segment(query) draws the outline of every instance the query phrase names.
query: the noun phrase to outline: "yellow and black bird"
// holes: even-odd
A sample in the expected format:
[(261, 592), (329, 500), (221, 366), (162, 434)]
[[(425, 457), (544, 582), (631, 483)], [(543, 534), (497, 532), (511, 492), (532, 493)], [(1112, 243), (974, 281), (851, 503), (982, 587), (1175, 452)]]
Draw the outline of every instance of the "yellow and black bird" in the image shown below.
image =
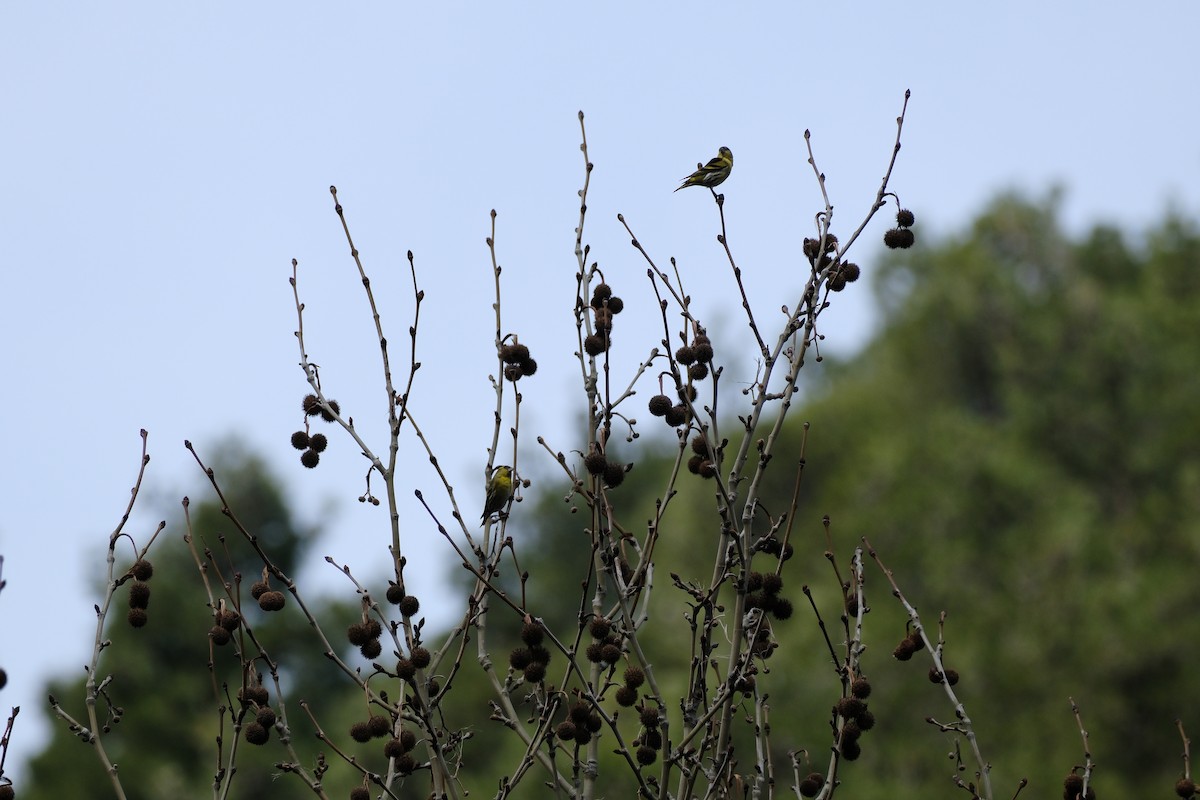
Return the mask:
[(711, 189), (722, 183), (729, 177), (733, 163), (733, 156), (731, 150), (727, 147), (721, 146), (717, 156), (688, 176), (676, 190), (691, 186), (703, 186)]
[(491, 515), (501, 511), (512, 496), (513, 490), (513, 478), (511, 466), (501, 465), (495, 467), (486, 485), (486, 495), (481, 524), (486, 524)]

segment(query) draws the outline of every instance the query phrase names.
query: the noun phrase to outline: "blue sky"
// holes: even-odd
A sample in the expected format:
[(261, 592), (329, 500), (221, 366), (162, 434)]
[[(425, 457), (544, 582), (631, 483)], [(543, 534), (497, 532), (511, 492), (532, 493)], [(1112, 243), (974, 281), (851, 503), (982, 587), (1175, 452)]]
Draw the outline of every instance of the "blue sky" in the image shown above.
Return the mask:
[[(0, 547), (8, 587), (0, 596), (0, 664), (9, 672), (0, 707), (22, 706), (8, 767), (41, 744), (43, 685), (49, 674), (77, 674), (88, 656), (103, 544), (124, 508), (139, 456), (139, 428), (151, 431), (150, 500), (132, 528), (143, 539), (165, 513), (174, 547), (181, 533), (176, 503), (200, 478), (181, 443), (190, 438), (203, 453), (230, 434), (268, 455), (305, 518), (329, 523), (320, 549), (368, 577), (381, 575), (384, 516), (357, 503), (364, 465), (349, 441), (336, 437), (320, 470), (304, 471), (287, 443), (306, 387), (298, 367), (289, 260), (298, 258), (309, 348), (329, 388), (378, 448), (384, 441), (377, 349), (367, 308), (327, 191), (336, 183), (403, 370), (412, 305), (404, 253), (412, 249), (424, 291), (414, 410), (468, 510), (477, 508), (494, 403), (486, 377), (494, 366), (488, 212), (497, 209), (497, 247), (505, 278), (504, 323), (530, 345), (542, 368), (524, 390), (522, 458), (536, 475), (539, 433), (560, 451), (579, 446), (577, 370), (572, 368), (573, 234), (583, 173), (576, 113), (585, 111), (593, 171), (586, 239), (628, 308), (613, 356), (629, 373), (660, 337), (644, 268), (615, 217), (622, 212), (660, 265), (676, 256), (702, 315), (734, 353), (745, 341), (707, 192), (671, 192), (692, 167), (727, 144), (737, 159), (726, 193), (730, 236), (752, 300), (765, 316), (795, 298), (800, 245), (820, 204), (801, 135), (809, 129), (835, 205), (835, 231), (858, 225), (886, 165), (905, 88), (914, 92), (892, 187), (917, 215), (919, 237), (956, 231), (999, 190), (1065, 188), (1064, 219), (1073, 231), (1103, 220), (1136, 232), (1172, 205), (1193, 216), (1200, 207), (1200, 108), (1195, 100), (1197, 6), (1191, 3), (1015, 2), (998, 6), (966, 3), (556, 4), (289, 4), (24, 3), (0, 10), (3, 182), (0, 194), (0, 322), (10, 409), (0, 470)], [(867, 289), (844, 293), (826, 318), (827, 347), (845, 352), (864, 343), (873, 324)], [(449, 556), (413, 505), (413, 557), (447, 564)], [(412, 449), (410, 487), (438, 489), (425, 458)], [(308, 572), (314, 587), (351, 592), (322, 561)], [(857, 255), (867, 273), (886, 220), (878, 220)], [(435, 592), (438, 571), (430, 568), (416, 591)], [(731, 360), (731, 371), (751, 374), (754, 364)]]

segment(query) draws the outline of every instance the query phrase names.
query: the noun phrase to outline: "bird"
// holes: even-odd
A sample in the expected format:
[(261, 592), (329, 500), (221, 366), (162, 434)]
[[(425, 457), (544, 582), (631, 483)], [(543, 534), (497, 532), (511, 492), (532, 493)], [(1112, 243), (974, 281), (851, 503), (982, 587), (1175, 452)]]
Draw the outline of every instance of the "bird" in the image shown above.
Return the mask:
[(491, 515), (502, 510), (512, 496), (513, 488), (512, 468), (505, 465), (495, 467), (486, 485), (486, 494), (484, 508), (481, 520), (481, 525), (486, 524)]
[(733, 163), (733, 156), (731, 150), (727, 147), (721, 146), (717, 156), (688, 176), (676, 190), (691, 186), (702, 186), (712, 188), (720, 184), (727, 179), (731, 171)]

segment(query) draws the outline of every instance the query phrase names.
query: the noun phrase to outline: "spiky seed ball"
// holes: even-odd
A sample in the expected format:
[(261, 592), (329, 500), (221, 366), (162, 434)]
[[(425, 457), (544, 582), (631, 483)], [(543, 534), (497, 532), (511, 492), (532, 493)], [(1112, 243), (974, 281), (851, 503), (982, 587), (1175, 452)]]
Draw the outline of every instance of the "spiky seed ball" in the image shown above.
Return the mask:
[(147, 609), (150, 597), (150, 588), (147, 584), (140, 582), (133, 582), (130, 587), (128, 602), (129, 607), (136, 608)]
[(623, 483), (625, 478), (626, 470), (624, 465), (619, 463), (609, 463), (606, 467), (603, 478), (604, 483), (610, 488), (615, 488)]
[(875, 723), (875, 715), (868, 709), (864, 709), (855, 719), (860, 730), (867, 731), (874, 727)]
[(898, 226), (904, 228), (911, 227), (915, 221), (915, 216), (912, 211), (905, 209), (898, 210), (897, 217), (896, 216)]
[(256, 600), (260, 599), (262, 595), (270, 591), (270, 585), (266, 582), (261, 580), (253, 583), (250, 589), (251, 597)]
[(324, 452), (328, 445), (328, 438), (323, 434), (318, 433), (311, 436), (309, 442), (310, 449), (318, 453)]
[(384, 757), (388, 759), (397, 758), (405, 754), (399, 739), (391, 738), (385, 744), (383, 750)]
[(530, 683), (537, 684), (541, 683), (544, 679), (546, 674), (546, 663), (534, 661), (525, 667), (524, 672), (525, 680)]
[(603, 305), (604, 301), (612, 297), (613, 291), (610, 285), (602, 282), (598, 284), (593, 288), (591, 304), (595, 307), (599, 307)]
[(645, 678), (645, 674), (639, 665), (631, 665), (625, 671), (623, 676), (625, 684), (631, 688), (636, 689), (643, 685)]
[(661, 394), (653, 396), (649, 401), (648, 406), (650, 413), (654, 416), (662, 417), (668, 413), (672, 407), (672, 402), (668, 396)]
[(360, 646), (373, 637), (371, 637), (368, 632), (367, 626), (362, 622), (357, 622), (348, 626), (347, 633), (347, 638), (350, 643), (355, 646)]
[(256, 721), (260, 724), (267, 728), (271, 728), (275, 725), (277, 717), (276, 713), (270, 706), (265, 706), (258, 709), (256, 716)]
[(716, 474), (716, 464), (710, 460), (706, 460), (701, 463), (699, 470), (699, 476), (704, 479), (712, 479)]
[(578, 702), (572, 704), (568, 711), (568, 715), (570, 719), (578, 724), (587, 725), (590, 716), (592, 712), (590, 708), (586, 703)]
[(371, 734), (368, 723), (363, 721), (359, 721), (352, 724), (349, 731), (352, 738), (357, 742), (364, 743), (370, 740)]
[(382, 633), (382, 626), (378, 620), (371, 618), (364, 623), (368, 637), (369, 638), (379, 638)]
[(779, 554), (782, 561), (786, 561), (790, 560), (794, 553), (794, 547), (790, 542), (782, 546)]
[(841, 292), (846, 288), (847, 282), (844, 276), (840, 272), (834, 274), (829, 278), (828, 283), (829, 289), (834, 292)]
[(252, 745), (260, 746), (265, 744), (269, 739), (269, 729), (256, 721), (247, 724), (244, 730), (244, 737), (246, 742)]
[(872, 687), (868, 680), (862, 677), (858, 677), (853, 680), (850, 687), (852, 695), (860, 699), (866, 699), (870, 696)]
[(810, 261), (815, 260), (819, 253), (820, 249), (820, 240), (806, 237), (803, 241), (802, 248), (805, 255)]
[(277, 611), (283, 608), (286, 601), (283, 593), (277, 590), (273, 590), (265, 593), (259, 597), (258, 602), (260, 609), (267, 611)]
[(240, 614), (236, 611), (226, 609), (221, 612), (218, 619), (218, 624), (224, 629), (231, 632), (236, 630), (241, 624), (242, 620)]
[(691, 439), (690, 446), (693, 452), (699, 455), (706, 457), (710, 455), (708, 444), (704, 436), (698, 435)]
[(534, 375), (537, 371), (538, 366), (536, 360), (531, 357), (520, 362), (518, 366), (522, 374), (527, 377)]
[(7, 682), (7, 675), (6, 670), (0, 669), (0, 689), (2, 689), (6, 686)]
[(150, 561), (143, 559), (139, 559), (130, 567), (130, 572), (136, 580), (144, 582), (150, 580), (153, 574), (153, 567)]
[(328, 400), (328, 410), (324, 407), (321, 408), (319, 413), (323, 421), (330, 423), (335, 421), (335, 415), (340, 415), (340, 406), (336, 400)]
[(584, 339), (584, 349), (586, 354), (593, 357), (601, 355), (606, 349), (608, 338), (595, 334), (591, 334)]
[(681, 404), (673, 406), (665, 413), (664, 418), (667, 424), (671, 427), (677, 427), (686, 423), (688, 418), (688, 411), (686, 406)]
[(902, 233), (904, 229), (898, 228), (891, 228), (885, 232), (883, 239), (885, 246), (891, 249), (897, 249), (901, 248)]
[(815, 797), (824, 785), (824, 776), (820, 773), (816, 772), (812, 772), (801, 781), (798, 786), (799, 791), (803, 797)]
[(841, 733), (841, 740), (843, 744), (856, 741), (861, 737), (862, 732), (855, 720), (851, 719), (846, 722), (843, 727)]
[(777, 620), (783, 621), (788, 619), (794, 614), (794, 607), (791, 601), (783, 597), (775, 597), (770, 611)]
[(710, 363), (714, 356), (713, 348), (710, 342), (705, 337), (702, 342), (699, 336), (694, 344), (698, 360), (702, 363)]
[(694, 385), (685, 385), (680, 387), (677, 393), (681, 401), (685, 403), (688, 401), (694, 402), (698, 396), (698, 391)]
[(378, 639), (370, 639), (362, 644), (359, 648), (360, 652), (365, 659), (372, 660), (378, 657), (382, 651), (382, 645)]
[(522, 344), (517, 343), (505, 345), (500, 348), (500, 357), (505, 363), (515, 365), (529, 358), (530, 354), (529, 348)]
[(368, 729), (373, 737), (378, 738), (391, 734), (391, 721), (390, 717), (379, 715), (371, 715), (368, 719)]
[(679, 348), (675, 354), (676, 360), (682, 365), (689, 366), (695, 363), (697, 359), (695, 348), (685, 345)]
[(399, 604), (399, 609), (403, 617), (410, 618), (418, 613), (420, 606), (419, 600), (413, 595), (406, 595)]
[(589, 632), (595, 639), (604, 639), (608, 636), (612, 629), (610, 621), (603, 617), (592, 617), (588, 624)]
[(517, 382), (524, 375), (518, 365), (509, 365), (505, 367), (503, 372), (504, 378), (510, 382)]
[(735, 690), (742, 692), (744, 696), (749, 697), (754, 693), (756, 686), (756, 678), (752, 675), (746, 675), (739, 678), (735, 685)]
[(688, 368), (688, 377), (693, 381), (701, 381), (707, 378), (709, 374), (709, 369), (707, 365), (702, 363), (697, 363)]
[(397, 663), (396, 670), (397, 677), (407, 682), (411, 682), (415, 678), (416, 668), (410, 659), (406, 658), (400, 658)]
[(319, 453), (315, 450), (309, 449), (304, 452), (301, 456), (300, 461), (303, 466), (309, 469), (313, 469), (319, 465), (320, 457)]
[(624, 303), (622, 298), (618, 296), (613, 296), (608, 299), (607, 303), (607, 307), (610, 312), (615, 315), (621, 313), (624, 307)]
[(783, 581), (781, 576), (773, 572), (769, 572), (762, 575), (762, 587), (763, 591), (769, 594), (777, 594), (782, 589)]
[(620, 646), (610, 643), (605, 643), (601, 649), (601, 660), (609, 664), (613, 664), (620, 660), (622, 653)]
[(531, 645), (529, 648), (532, 661), (539, 662), (543, 664), (548, 664), (551, 660), (552, 654), (548, 649), (540, 645)]
[(1177, 795), (1185, 800), (1192, 797), (1195, 793), (1196, 785), (1194, 781), (1189, 778), (1179, 779), (1175, 786), (1175, 791)]
[(541, 624), (535, 621), (531, 621), (523, 625), (521, 633), (521, 638), (524, 643), (530, 646), (540, 645), (544, 641), (545, 629)]
[(627, 685), (623, 685), (616, 691), (615, 696), (616, 702), (623, 707), (631, 707), (637, 703), (638, 695), (636, 689), (632, 688)]
[(405, 596), (405, 590), (397, 584), (393, 583), (390, 583), (385, 593), (385, 596), (388, 602), (394, 605), (401, 603)]
[(952, 687), (958, 683), (959, 679), (959, 675), (955, 669), (947, 669), (945, 674), (947, 684)]
[(586, 745), (592, 740), (592, 733), (586, 726), (576, 726), (575, 742), (579, 745)]
[(899, 640), (901, 641), (892, 652), (892, 656), (897, 661), (908, 661), (917, 650), (912, 644), (912, 639), (906, 637)]
[(575, 722), (567, 720), (558, 724), (555, 729), (555, 734), (557, 738), (563, 741), (574, 740), (577, 730)]
[(842, 265), (840, 273), (847, 283), (852, 283), (858, 280), (861, 275), (861, 269), (856, 263), (848, 262)]
[(657, 728), (659, 724), (659, 712), (657, 708), (653, 707), (645, 707), (639, 711), (639, 720), (642, 726), (649, 728)]
[(636, 757), (639, 764), (643, 766), (648, 766), (654, 763), (657, 758), (657, 750), (647, 745), (641, 745), (636, 752)]
[(297, 450), (304, 450), (308, 448), (310, 440), (308, 434), (301, 430), (297, 430), (291, 436), (291, 445)]
[(705, 457), (698, 455), (692, 455), (687, 462), (687, 468), (692, 474), (699, 475), (702, 466), (706, 461)]
[(840, 699), (835, 707), (839, 716), (848, 720), (857, 717), (867, 707), (861, 699), (851, 696)]
[(417, 740), (416, 735), (412, 730), (406, 729), (401, 732), (399, 739), (404, 752), (410, 752), (416, 745)]
[(606, 646), (598, 642), (594, 642), (585, 648), (585, 655), (589, 662), (594, 663), (603, 663), (603, 647)]
[(1069, 798), (1069, 800), (1073, 800), (1081, 794), (1083, 790), (1083, 778), (1075, 773), (1070, 773), (1064, 780), (1064, 798)]
[(608, 466), (605, 456), (601, 452), (592, 451), (584, 459), (584, 466), (588, 473), (592, 475), (602, 475)]
[(416, 768), (416, 762), (411, 754), (405, 754), (396, 759), (395, 763), (398, 774), (405, 776), (410, 775)]
[(651, 728), (644, 730), (641, 736), (642, 743), (657, 750), (661, 750), (663, 741), (660, 731), (656, 728)]
[(217, 625), (210, 627), (209, 636), (215, 646), (223, 646), (231, 641), (231, 636), (230, 632)]
[(350, 795), (350, 800), (370, 800), (370, 792), (366, 787), (358, 786), (351, 790)]
[(423, 669), (429, 666), (431, 662), (431, 653), (424, 646), (418, 646), (411, 649), (410, 658), (414, 665), (419, 669)]
[(321, 405), (318, 397), (314, 394), (308, 394), (303, 398), (302, 405), (304, 413), (308, 416), (318, 416), (321, 412)]
[(593, 733), (599, 732), (603, 726), (603, 722), (599, 714), (595, 712), (590, 712), (586, 725), (589, 731)]
[(848, 761), (855, 761), (860, 757), (862, 752), (860, 743), (856, 740), (843, 742), (840, 748), (843, 758)]
[(269, 701), (269, 694), (265, 688), (261, 686), (250, 686), (238, 690), (238, 699), (245, 705), (255, 704), (259, 706), (265, 706)]
[(127, 614), (127, 620), (131, 627), (136, 628), (144, 627), (148, 622), (148, 615), (146, 609), (134, 608), (130, 608)]

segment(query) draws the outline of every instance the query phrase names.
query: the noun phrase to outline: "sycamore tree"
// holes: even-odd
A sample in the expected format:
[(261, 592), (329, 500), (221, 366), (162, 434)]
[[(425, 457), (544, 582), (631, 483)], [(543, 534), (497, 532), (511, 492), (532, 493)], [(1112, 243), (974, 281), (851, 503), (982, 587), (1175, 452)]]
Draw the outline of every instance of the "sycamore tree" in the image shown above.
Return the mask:
[[(809, 164), (824, 201), (802, 246), (803, 287), (768, 316), (746, 289), (718, 190), (734, 163), (727, 147), (680, 186), (711, 193), (717, 242), (752, 339), (749, 352), (722, 356), (694, 307), (687, 275), (619, 214), (644, 267), (663, 335), (636, 364), (609, 362), (630, 289), (607, 282), (586, 239), (591, 172), (581, 113), (582, 186), (575, 239), (576, 293), (566, 319), (574, 328), (584, 438), (560, 449), (524, 427), (522, 381), (536, 380), (536, 357), (507, 324), (494, 214), (488, 244), (495, 281), (495, 420), (486, 474), (497, 500), (478, 523), (477, 509), (463, 507), (428, 438), (409, 413), (420, 362), (421, 270), (408, 254), (415, 310), (398, 358), (335, 188), (331, 195), (376, 326), (388, 436), (373, 442), (334, 401), (306, 337), (303, 270), (292, 264), (305, 418), (329, 422), (328, 435), (307, 424), (291, 440), (305, 466), (316, 467), (335, 436), (350, 440), (367, 461), (361, 500), (385, 511), (369, 540), (392, 567), (387, 585), (369, 585), (331, 557), (354, 594), (353, 611), (315, 599), (293, 578), (297, 544), (261, 515), (261, 502), (237, 496), (238, 476), (194, 448), (214, 500), (206, 518), (183, 506), (184, 558), (197, 577), (185, 591), (206, 620), (167, 627), (206, 654), (190, 662), (206, 687), (205, 709), (147, 721), (126, 699), (114, 650), (129, 636), (162, 637), (148, 606), (163, 538), (113, 531), (88, 680), (51, 700), (65, 731), (93, 751), (98, 779), (117, 797), (195, 796), (462, 797), (828, 798), (843, 793), (923, 791), (990, 799), (1020, 794), (1033, 765), (1006, 764), (995, 778), (989, 745), (959, 691), (964, 676), (985, 675), (997, 691), (985, 707), (1013, 730), (1014, 685), (963, 645), (1029, 639), (1043, 648), (1064, 632), (1051, 619), (1014, 619), (983, 601), (1023, 572), (1050, 581), (1062, 572), (1023, 557), (1022, 514), (1042, 522), (1065, 501), (1086, 505), (1092, 478), (1111, 480), (1110, 520), (1154, 486), (1154, 449), (1131, 464), (1110, 465), (1111, 444), (1092, 440), (1154, 400), (1136, 394), (1076, 410), (1052, 390), (1057, 376), (1029, 353), (1056, 349), (1077, 386), (1127, 330), (1096, 325), (1101, 339), (1066, 340), (1037, 312), (1062, 301), (1079, 314), (1130, 313), (1125, 305), (1091, 306), (1098, 283), (1070, 280), (1029, 254), (1054, 255), (1021, 236), (1053, 237), (1054, 225), (1000, 224), (928, 259), (913, 250), (915, 215), (901, 205), (890, 183), (905, 120), (902, 108), (878, 189), (862, 219), (837, 220), (807, 131)], [(884, 263), (886, 335), (853, 360), (835, 365), (802, 419), (795, 414), (801, 370), (819, 359), (821, 316), (862, 271), (849, 255), (867, 236), (904, 255)], [(408, 590), (412, 529), (437, 531), (469, 576), (458, 595), (458, 622), (442, 632), (426, 629), (420, 598)], [(1082, 705), (1062, 709), (1074, 730), (1047, 765), (1067, 798), (1096, 796), (1093, 747)], [(166, 783), (130, 767), (147, 749), (130, 746), (128, 729), (145, 723), (160, 734), (186, 727), (193, 750), (160, 757), (189, 761)], [(399, 496), (413, 491), (399, 466), (419, 457), (437, 466), (443, 492), (417, 494), (428, 516), (417, 522), (399, 514)], [(1141, 285), (1136, 258), (1097, 247), (1088, 270)], [(916, 683), (941, 695), (936, 714), (904, 700), (881, 707), (882, 687)], [(1024, 443), (1043, 441), (1052, 455), (987, 451), (996, 428)], [(736, 358), (759, 366), (751, 386), (728, 386), (723, 365)], [(517, 500), (534, 506), (525, 536), (510, 536), (509, 510)], [(938, 564), (964, 564), (964, 553), (985, 554), (989, 562), (945, 582)], [(1179, 796), (1191, 794), (1186, 734), (1178, 725), (1186, 756), (1174, 762)], [(1128, 611), (1126, 595), (1100, 591), (1091, 599), (1107, 613)], [(930, 747), (897, 722), (907, 715), (936, 737)], [(648, 425), (671, 434), (667, 451), (640, 435)], [(1022, 382), (1046, 387), (1040, 404), (1013, 390)], [(1144, 435), (1165, 446), (1179, 442), (1147, 422)], [(923, 613), (924, 595), (959, 614)], [(134, 630), (110, 636), (119, 607)], [(1172, 533), (1178, 557), (1195, 527)], [(1070, 608), (1086, 635), (1089, 605)], [(806, 420), (818, 413), (831, 424), (811, 434)], [(1173, 664), (1187, 664), (1187, 650), (1176, 644)], [(1195, 280), (1179, 267), (1172, 288)], [(1180, 588), (1171, 607), (1195, 597)], [(138, 692), (156, 693), (149, 675)], [(899, 407), (909, 425), (891, 424)]]

